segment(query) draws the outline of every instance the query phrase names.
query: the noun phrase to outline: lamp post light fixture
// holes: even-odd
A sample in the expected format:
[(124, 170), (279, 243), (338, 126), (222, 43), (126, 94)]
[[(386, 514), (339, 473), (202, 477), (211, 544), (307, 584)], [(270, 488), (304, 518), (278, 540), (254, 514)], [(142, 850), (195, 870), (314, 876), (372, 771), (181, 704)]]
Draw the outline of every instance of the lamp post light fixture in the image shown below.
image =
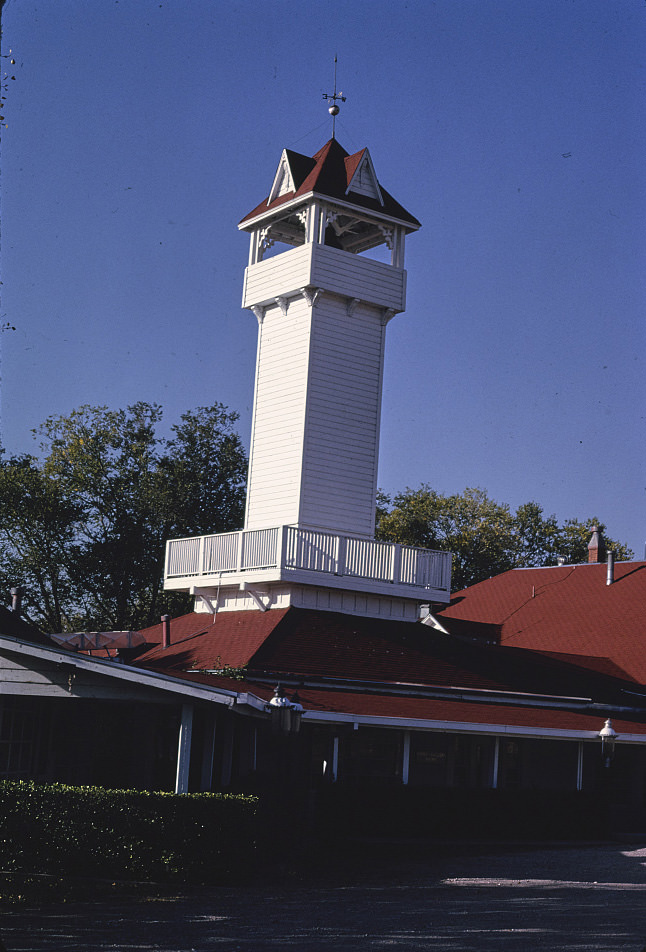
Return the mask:
[(266, 706), (271, 716), (273, 733), (294, 734), (299, 732), (303, 711), (303, 707), (296, 691), (290, 701), (282, 687), (279, 683), (274, 690), (274, 696)]
[(607, 719), (603, 727), (600, 731), (598, 735), (601, 740), (601, 752), (605, 767), (608, 768), (614, 756), (615, 748), (615, 743), (618, 736), (612, 726), (611, 720)]

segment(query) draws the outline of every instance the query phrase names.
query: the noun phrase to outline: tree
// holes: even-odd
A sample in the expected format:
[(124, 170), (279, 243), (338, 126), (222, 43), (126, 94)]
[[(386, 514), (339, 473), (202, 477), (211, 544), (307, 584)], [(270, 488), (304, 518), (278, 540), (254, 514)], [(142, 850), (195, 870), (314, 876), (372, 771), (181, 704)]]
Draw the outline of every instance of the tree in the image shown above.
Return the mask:
[[(166, 439), (157, 434), (163, 411), (159, 406), (141, 402), (123, 410), (84, 406), (66, 416), (48, 418), (37, 431), (41, 439), (42, 463), (32, 457), (0, 464), (5, 475), (4, 488), (14, 487), (14, 494), (22, 503), (0, 529), (0, 553), (6, 566), (1, 575), (25, 587), (25, 606), (43, 630), (135, 629), (156, 622), (163, 607), (188, 608), (187, 600), (161, 590), (164, 550), (167, 538), (237, 529), (242, 523), (247, 458), (238, 435), (232, 429), (238, 416), (219, 404), (185, 413)], [(29, 524), (28, 498), (36, 486), (44, 501), (37, 538)], [(3, 485), (0, 481), (0, 500), (4, 506)], [(54, 600), (54, 589), (61, 595)]]
[[(416, 490), (408, 489), (391, 498), (381, 492), (378, 500), (376, 536), (380, 539), (433, 549), (450, 550), (453, 554), (452, 589), (456, 591), (512, 568), (551, 565), (555, 565), (560, 556), (569, 564), (587, 561), (587, 545), (590, 538), (590, 527), (596, 523), (605, 534), (605, 526), (596, 519), (580, 522), (571, 518), (560, 527), (554, 515), (545, 516), (541, 507), (535, 502), (524, 503), (513, 513), (507, 504), (500, 504), (489, 498), (485, 490), (468, 488), (462, 493), (448, 496), (437, 493), (425, 484)], [(617, 560), (631, 559), (633, 554), (626, 546), (606, 537), (606, 547), (613, 549)]]
[(75, 528), (82, 514), (80, 507), (71, 499), (63, 494), (58, 484), (44, 476), (33, 456), (24, 455), (0, 463), (0, 496), (2, 516), (0, 523), (0, 586), (7, 595), (12, 587), (19, 586), (30, 593), (30, 605), (37, 606), (36, 617), (49, 631), (59, 631), (63, 628), (65, 607), (70, 602), (73, 587), (69, 577), (68, 562), (74, 558), (75, 544)]

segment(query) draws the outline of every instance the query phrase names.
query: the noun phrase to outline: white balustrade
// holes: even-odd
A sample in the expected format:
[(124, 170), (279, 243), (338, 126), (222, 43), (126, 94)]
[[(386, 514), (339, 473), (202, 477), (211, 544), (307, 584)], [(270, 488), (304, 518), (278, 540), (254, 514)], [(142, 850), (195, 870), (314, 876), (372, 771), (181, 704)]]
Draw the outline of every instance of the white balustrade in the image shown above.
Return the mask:
[(279, 532), (278, 527), (264, 530), (255, 530), (239, 534), (243, 537), (243, 547), (242, 566), (244, 570), (267, 568), (277, 565), (278, 560), (277, 553), (277, 543)]
[(171, 540), (167, 543), (166, 579), (174, 579), (243, 574), (271, 569), (350, 577), (423, 589), (450, 590), (451, 554), (443, 551), (435, 551), (290, 526), (219, 534), (194, 538)]
[(231, 572), (237, 569), (237, 557), (242, 533), (234, 532), (204, 537), (204, 557), (202, 574), (210, 574), (218, 572)]

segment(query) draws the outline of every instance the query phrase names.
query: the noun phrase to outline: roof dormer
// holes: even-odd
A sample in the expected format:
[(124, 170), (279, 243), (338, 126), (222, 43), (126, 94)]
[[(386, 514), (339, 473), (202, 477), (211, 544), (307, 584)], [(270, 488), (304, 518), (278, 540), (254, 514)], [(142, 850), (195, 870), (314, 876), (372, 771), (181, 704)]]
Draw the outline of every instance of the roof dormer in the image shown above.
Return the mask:
[(294, 192), (296, 187), (286, 148), (282, 154), (267, 201), (268, 206), (277, 198), (290, 192)]
[(349, 180), (345, 195), (353, 194), (376, 200), (383, 208), (384, 202), (382, 194), (368, 149), (364, 147), (362, 151), (346, 158), (345, 162)]

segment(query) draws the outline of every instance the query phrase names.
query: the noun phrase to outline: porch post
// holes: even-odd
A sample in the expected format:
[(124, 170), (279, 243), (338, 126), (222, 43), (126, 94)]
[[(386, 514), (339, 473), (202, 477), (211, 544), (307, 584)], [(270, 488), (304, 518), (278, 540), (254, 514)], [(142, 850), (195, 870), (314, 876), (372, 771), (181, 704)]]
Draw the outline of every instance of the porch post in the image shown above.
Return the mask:
[(216, 732), (216, 714), (208, 712), (206, 715), (202, 761), (200, 791), (210, 791), (212, 786), (213, 768)]
[(221, 725), (224, 732), (221, 772), (220, 776), (222, 788), (226, 788), (230, 785), (232, 777), (234, 732), (233, 715), (228, 710)]
[(179, 794), (188, 793), (188, 788), (192, 732), (193, 712), (193, 704), (185, 703), (182, 707), (181, 721), (179, 735), (176, 778), (175, 793)]
[(577, 791), (581, 791), (583, 788), (583, 762), (584, 746), (582, 741), (578, 741), (577, 758), (577, 774), (576, 787)]
[(498, 789), (499, 756), (500, 748), (500, 739), (497, 735), (495, 738), (494, 751), (492, 778), (492, 789)]
[(339, 746), (339, 737), (334, 735), (333, 741), (332, 764), (332, 782), (335, 783), (337, 782), (338, 770)]
[(409, 780), (410, 750), (411, 735), (410, 731), (404, 731), (403, 748), (402, 779), (403, 785), (407, 785)]

